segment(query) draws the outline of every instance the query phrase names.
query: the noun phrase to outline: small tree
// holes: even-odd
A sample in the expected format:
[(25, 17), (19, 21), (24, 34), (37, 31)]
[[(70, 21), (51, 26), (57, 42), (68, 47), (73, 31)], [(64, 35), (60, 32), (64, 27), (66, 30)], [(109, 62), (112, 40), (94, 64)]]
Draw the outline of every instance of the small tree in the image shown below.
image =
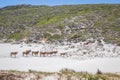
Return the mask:
[(102, 74), (102, 72), (98, 69), (96, 73), (97, 74)]

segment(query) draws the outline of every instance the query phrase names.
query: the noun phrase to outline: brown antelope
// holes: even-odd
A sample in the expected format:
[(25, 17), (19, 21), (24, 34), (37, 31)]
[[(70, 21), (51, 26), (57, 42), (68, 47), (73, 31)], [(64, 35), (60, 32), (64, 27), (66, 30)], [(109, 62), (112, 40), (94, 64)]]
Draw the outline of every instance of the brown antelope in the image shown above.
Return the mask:
[(52, 51), (52, 52), (55, 56), (58, 52), (59, 51)]
[(46, 52), (40, 52), (40, 56), (45, 56), (46, 54)]
[(11, 52), (10, 55), (12, 57), (17, 57), (15, 56), (19, 53), (17, 52)]
[(47, 56), (52, 56), (53, 52), (46, 52)]
[(65, 57), (66, 56), (67, 58), (67, 53), (63, 52), (65, 53), (60, 53), (60, 56)]
[(32, 56), (35, 56), (33, 55), (37, 56), (39, 52), (40, 51), (32, 51)]
[(32, 50), (27, 50), (23, 52), (23, 56), (26, 56), (24, 55), (28, 56), (31, 51)]
[(49, 56), (56, 55), (58, 51), (53, 51), (49, 52), (46, 52), (46, 55)]

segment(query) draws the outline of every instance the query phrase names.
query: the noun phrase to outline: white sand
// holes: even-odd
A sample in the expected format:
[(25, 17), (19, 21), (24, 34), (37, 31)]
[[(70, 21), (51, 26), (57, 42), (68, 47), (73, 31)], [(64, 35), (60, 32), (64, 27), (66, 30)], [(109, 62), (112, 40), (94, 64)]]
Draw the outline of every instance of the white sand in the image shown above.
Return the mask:
[(76, 60), (68, 59), (56, 57), (52, 57), (51, 59), (50, 57), (42, 58), (44, 57), (40, 58), (42, 57), (24, 58), (20, 57), (22, 58), (0, 58), (0, 69), (3, 70), (7, 70), (11, 69), (13, 70), (28, 71), (29, 69), (41, 71), (50, 72), (57, 72), (62, 69), (66, 68), (71, 69), (78, 71), (85, 71), (94, 73), (98, 70), (96, 69), (99, 69), (104, 72), (120, 72), (120, 59), (118, 58), (97, 58), (89, 60), (80, 61)]

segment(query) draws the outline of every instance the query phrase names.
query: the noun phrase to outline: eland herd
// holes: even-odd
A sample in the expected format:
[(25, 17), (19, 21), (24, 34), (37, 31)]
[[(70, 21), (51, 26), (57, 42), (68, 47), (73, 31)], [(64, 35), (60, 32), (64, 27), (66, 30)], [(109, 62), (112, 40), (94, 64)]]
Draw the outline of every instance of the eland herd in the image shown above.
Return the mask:
[[(59, 51), (53, 51), (47, 52), (43, 52), (35, 51), (27, 50), (22, 52), (23, 56), (27, 56), (26, 57), (30, 55), (31, 54), (33, 56), (39, 56), (37, 55), (42, 56), (43, 56), (43, 57), (56, 55), (58, 52)], [(15, 56), (19, 53), (17, 52), (11, 52), (10, 55), (10, 57), (17, 57)], [(63, 54), (62, 52), (61, 54)], [(64, 55), (65, 55), (65, 54), (64, 53)]]

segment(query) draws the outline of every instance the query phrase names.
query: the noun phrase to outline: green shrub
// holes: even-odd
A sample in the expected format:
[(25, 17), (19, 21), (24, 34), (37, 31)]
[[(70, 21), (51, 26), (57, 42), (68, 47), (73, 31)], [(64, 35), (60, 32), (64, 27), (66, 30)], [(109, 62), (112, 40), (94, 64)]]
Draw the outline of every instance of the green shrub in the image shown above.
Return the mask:
[(9, 35), (8, 38), (9, 39), (17, 39), (17, 40), (21, 38), (22, 38), (22, 34), (20, 33), (13, 33)]
[(61, 24), (57, 25), (57, 28), (61, 30), (62, 29), (63, 29), (65, 25), (64, 24)]

